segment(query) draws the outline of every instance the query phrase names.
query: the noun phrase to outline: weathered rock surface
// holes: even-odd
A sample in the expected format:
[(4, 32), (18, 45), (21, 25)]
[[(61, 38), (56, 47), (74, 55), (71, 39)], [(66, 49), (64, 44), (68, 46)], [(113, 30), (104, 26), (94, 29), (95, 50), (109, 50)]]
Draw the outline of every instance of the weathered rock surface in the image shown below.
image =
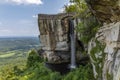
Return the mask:
[[(88, 52), (90, 56), (92, 62), (94, 75), (98, 80), (119, 80), (120, 78), (119, 67), (120, 69), (120, 22), (118, 22), (116, 23), (106, 24), (100, 28), (96, 35), (96, 36), (94, 40), (91, 40), (91, 42), (89, 44)], [(94, 58), (92, 53), (91, 52), (91, 51), (95, 46), (96, 48), (96, 44), (95, 39), (97, 40), (102, 44), (105, 44), (105, 47), (103, 51), (101, 50), (102, 51), (98, 51), (94, 53)], [(100, 66), (96, 66), (96, 63), (97, 61), (101, 61), (99, 60), (104, 60), (99, 63), (97, 63), (97, 65), (99, 65)], [(101, 69), (101, 72), (99, 72), (97, 71), (98, 67)], [(97, 76), (101, 74), (101, 76), (97, 77)], [(96, 60), (94, 59), (95, 56)], [(103, 58), (105, 59), (100, 59)]]
[(86, 1), (88, 4), (88, 6), (92, 12), (100, 22), (105, 23), (103, 22), (108, 23), (120, 21), (120, 0), (86, 0)]
[(72, 13), (64, 13), (55, 15), (39, 14), (38, 17), (38, 22), (40, 34), (41, 47), (44, 51), (43, 55), (46, 60), (51, 63), (59, 63), (66, 62), (70, 61), (70, 32), (69, 23), (69, 19), (72, 19), (74, 23), (74, 27), (75, 26), (78, 24), (79, 20), (80, 19), (74, 18), (74, 15), (76, 14)]
[(107, 75), (108, 77), (108, 74), (112, 76), (113, 78), (113, 80), (118, 80), (120, 79), (120, 75), (118, 71), (120, 67), (120, 22), (116, 22), (118, 23), (113, 23), (103, 26), (102, 29), (98, 30), (100, 31), (98, 32), (103, 34), (102, 37), (105, 37), (103, 39), (99, 37), (98, 38), (99, 41), (104, 41), (104, 42), (106, 45), (105, 49), (104, 50), (104, 51), (106, 54), (104, 63), (103, 68), (103, 80), (108, 80)]
[[(88, 7), (89, 7), (91, 11), (96, 17), (103, 25), (98, 31), (95, 38), (89, 42), (88, 52), (90, 55), (90, 56), (92, 63), (94, 70), (93, 68), (94, 73), (94, 77), (95, 76), (97, 80), (120, 80), (120, 0), (86, 0), (87, 4), (88, 2)], [(99, 41), (100, 43), (105, 45), (105, 47), (103, 51), (102, 50), (94, 53), (94, 55), (90, 53), (92, 52), (91, 50), (97, 46), (97, 44), (95, 40)], [(96, 66), (96, 64), (97, 61), (100, 61), (97, 65), (99, 65), (100, 66)], [(103, 58), (101, 62), (100, 59), (101, 60), (100, 57), (104, 58), (104, 60)], [(100, 68), (100, 70), (97, 69)], [(100, 75), (102, 76), (99, 76)]]

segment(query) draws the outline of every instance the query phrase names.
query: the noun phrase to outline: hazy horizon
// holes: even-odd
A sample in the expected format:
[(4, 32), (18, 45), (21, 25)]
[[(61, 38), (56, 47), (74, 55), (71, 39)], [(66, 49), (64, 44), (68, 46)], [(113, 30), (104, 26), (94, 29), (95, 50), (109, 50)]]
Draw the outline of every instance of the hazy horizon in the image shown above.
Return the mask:
[(11, 38), (14, 37), (12, 38), (17, 37), (39, 37), (37, 36), (0, 36), (0, 38)]

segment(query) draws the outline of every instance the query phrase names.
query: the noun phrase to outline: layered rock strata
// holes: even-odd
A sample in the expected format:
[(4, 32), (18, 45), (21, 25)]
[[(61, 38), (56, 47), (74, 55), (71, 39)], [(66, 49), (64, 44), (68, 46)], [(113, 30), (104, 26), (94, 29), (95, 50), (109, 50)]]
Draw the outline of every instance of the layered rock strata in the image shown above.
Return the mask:
[(43, 14), (39, 14), (38, 17), (38, 22), (40, 34), (41, 47), (44, 52), (43, 54), (47, 61), (51, 63), (55, 63), (68, 62), (70, 59), (70, 35), (69, 20), (70, 18), (74, 23), (74, 27), (79, 23), (80, 19), (76, 18), (74, 18), (75, 14), (73, 13), (63, 13), (54, 15)]

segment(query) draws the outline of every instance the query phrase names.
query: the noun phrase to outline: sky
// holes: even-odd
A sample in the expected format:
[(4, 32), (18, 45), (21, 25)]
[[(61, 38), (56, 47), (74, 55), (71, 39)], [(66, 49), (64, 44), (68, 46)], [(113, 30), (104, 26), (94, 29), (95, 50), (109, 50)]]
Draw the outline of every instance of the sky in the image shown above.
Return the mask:
[(64, 5), (68, 4), (68, 1), (70, 0), (0, 0), (0, 36), (6, 36), (10, 37), (10, 36), (14, 37), (12, 36), (37, 36), (39, 35), (37, 19), (37, 14), (43, 13), (46, 14), (56, 14), (61, 12), (64, 6)]

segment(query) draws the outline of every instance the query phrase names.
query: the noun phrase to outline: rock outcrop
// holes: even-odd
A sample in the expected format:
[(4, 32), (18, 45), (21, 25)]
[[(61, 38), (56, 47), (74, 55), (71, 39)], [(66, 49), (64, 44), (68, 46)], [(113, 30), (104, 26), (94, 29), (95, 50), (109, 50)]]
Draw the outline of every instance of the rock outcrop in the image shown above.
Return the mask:
[[(90, 56), (92, 62), (94, 75), (97, 80), (120, 80), (120, 0), (86, 0), (87, 4), (88, 2), (88, 7), (89, 7), (91, 11), (96, 17), (102, 24), (101, 28), (98, 31), (95, 38), (90, 41), (89, 43), (88, 52)], [(99, 46), (103, 46), (104, 49), (102, 51), (101, 47)], [(98, 43), (99, 41), (99, 45), (97, 45)], [(100, 48), (101, 50), (99, 50)]]
[[(94, 71), (95, 78), (97, 78), (99, 80), (119, 80), (120, 78), (119, 70), (120, 66), (120, 22), (115, 23), (107, 24), (106, 24), (99, 29), (96, 35), (96, 37), (89, 42), (88, 52), (90, 56), (92, 63)], [(98, 42), (101, 44), (97, 45), (99, 43)], [(100, 70), (97, 69), (99, 68)], [(99, 41), (97, 42), (95, 41)], [(97, 66), (98, 65), (100, 66)]]
[(92, 12), (100, 22), (105, 23), (110, 23), (120, 21), (120, 0), (86, 0), (86, 1), (88, 4), (88, 6)]
[(74, 26), (76, 26), (80, 20), (78, 18), (74, 18), (74, 15), (76, 14), (72, 13), (62, 13), (60, 14), (55, 15), (39, 14), (38, 17), (38, 22), (40, 34), (41, 47), (44, 52), (42, 53), (44, 57), (44, 59), (45, 57), (47, 61), (51, 63), (59, 63), (66, 62), (70, 61), (70, 32), (69, 23), (69, 19), (72, 19), (73, 23), (74, 21)]

